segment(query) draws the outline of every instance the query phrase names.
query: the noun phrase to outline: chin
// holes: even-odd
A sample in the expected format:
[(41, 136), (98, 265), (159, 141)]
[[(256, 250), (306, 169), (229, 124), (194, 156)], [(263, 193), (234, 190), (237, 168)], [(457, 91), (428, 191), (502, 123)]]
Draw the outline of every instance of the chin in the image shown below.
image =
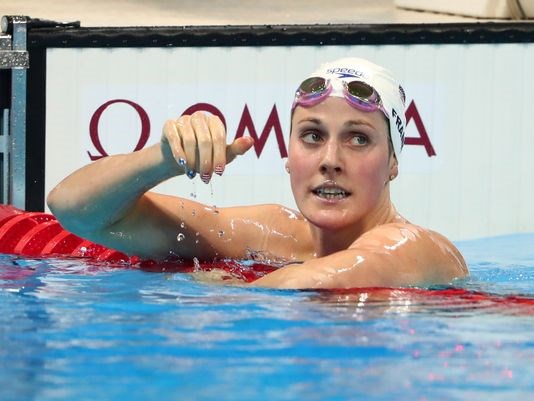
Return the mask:
[(317, 213), (303, 214), (311, 224), (320, 229), (328, 231), (341, 231), (347, 229), (350, 224), (346, 224), (352, 220), (342, 213), (336, 213), (328, 212), (328, 216), (321, 213)]

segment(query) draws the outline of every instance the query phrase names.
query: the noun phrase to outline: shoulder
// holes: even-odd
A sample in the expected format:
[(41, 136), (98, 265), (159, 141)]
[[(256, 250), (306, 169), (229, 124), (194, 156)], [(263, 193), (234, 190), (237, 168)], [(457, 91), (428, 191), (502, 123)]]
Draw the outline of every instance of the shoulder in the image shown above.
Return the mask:
[(378, 226), (362, 235), (352, 244), (350, 248), (363, 249), (395, 258), (395, 264), (401, 265), (405, 269), (409, 269), (428, 282), (442, 282), (443, 278), (456, 277), (462, 277), (468, 275), (468, 270), (465, 260), (454, 244), (447, 238), (438, 232), (407, 222), (401, 223), (391, 223)]
[(425, 228), (407, 223), (394, 223), (378, 226), (362, 235), (347, 249), (320, 258), (307, 260), (304, 264), (285, 266), (255, 281), (254, 285), (280, 288), (339, 288), (424, 286), (432, 284), (448, 284), (455, 278), (467, 275), (467, 268), (461, 255), (451, 242), (443, 236)]

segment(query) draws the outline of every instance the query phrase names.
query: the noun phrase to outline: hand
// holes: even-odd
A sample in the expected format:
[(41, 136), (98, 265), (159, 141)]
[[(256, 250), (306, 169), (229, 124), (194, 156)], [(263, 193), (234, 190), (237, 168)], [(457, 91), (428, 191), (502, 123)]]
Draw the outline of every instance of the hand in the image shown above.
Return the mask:
[(230, 163), (237, 156), (243, 154), (251, 148), (254, 142), (253, 138), (244, 136), (236, 139), (231, 145), (226, 145), (226, 131), (219, 117), (201, 112), (195, 112), (194, 114), (182, 116), (176, 120), (169, 120), (164, 124), (161, 142), (162, 150), (165, 158), (178, 165), (182, 172), (186, 173), (190, 179), (194, 178), (198, 171), (203, 182), (208, 183), (214, 172), (219, 175), (223, 174), (226, 164)]

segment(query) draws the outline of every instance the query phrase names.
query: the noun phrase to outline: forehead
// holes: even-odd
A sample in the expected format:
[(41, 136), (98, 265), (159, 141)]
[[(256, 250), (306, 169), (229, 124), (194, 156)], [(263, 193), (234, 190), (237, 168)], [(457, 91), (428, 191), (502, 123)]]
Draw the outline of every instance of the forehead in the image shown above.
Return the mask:
[(323, 101), (310, 107), (306, 107), (298, 105), (293, 112), (291, 122), (293, 128), (308, 121), (317, 121), (324, 125), (332, 128), (341, 127), (352, 121), (361, 123), (363, 125), (368, 125), (378, 131), (383, 132), (388, 136), (389, 130), (389, 124), (386, 118), (382, 112), (378, 110), (371, 112), (366, 112), (350, 106), (344, 98), (334, 97), (328, 97)]

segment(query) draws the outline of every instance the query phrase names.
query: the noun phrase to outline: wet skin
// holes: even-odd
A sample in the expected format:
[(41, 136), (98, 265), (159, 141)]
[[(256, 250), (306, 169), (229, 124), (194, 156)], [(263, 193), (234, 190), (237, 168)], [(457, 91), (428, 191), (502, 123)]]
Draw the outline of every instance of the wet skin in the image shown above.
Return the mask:
[(160, 143), (132, 154), (112, 156), (93, 163), (75, 172), (56, 187), (48, 197), (48, 205), (64, 227), (79, 235), (127, 253), (154, 259), (175, 258), (208, 261), (218, 258), (258, 258), (288, 264), (256, 281), (252, 285), (282, 288), (346, 288), (368, 286), (403, 286), (445, 283), (467, 274), (466, 262), (451, 242), (437, 233), (409, 223), (397, 213), (390, 200), (390, 178), (398, 175), (397, 161), (389, 151), (386, 120), (380, 112), (362, 112), (348, 105), (343, 99), (331, 97), (309, 108), (299, 107), (294, 111), (287, 164), (294, 196), (300, 213), (278, 205), (264, 205), (215, 209), (190, 200), (155, 193), (148, 190), (168, 178), (195, 172), (207, 183), (216, 174), (223, 174), (226, 164), (253, 147), (252, 138), (243, 137), (226, 146), (226, 134), (219, 119), (198, 113), (166, 122)]
[(467, 268), (461, 255), (447, 239), (436, 233), (411, 224), (398, 214), (390, 200), (389, 183), (398, 173), (397, 161), (389, 151), (387, 122), (380, 112), (362, 112), (351, 107), (342, 99), (332, 97), (317, 105), (307, 108), (298, 107), (294, 114), (287, 166), (290, 172), (292, 189), (298, 206), (309, 225), (312, 239), (317, 257), (303, 264), (285, 267), (257, 281), (256, 285), (277, 286), (288, 288), (342, 288), (362, 286), (399, 286), (449, 282), (455, 277), (467, 275)]

